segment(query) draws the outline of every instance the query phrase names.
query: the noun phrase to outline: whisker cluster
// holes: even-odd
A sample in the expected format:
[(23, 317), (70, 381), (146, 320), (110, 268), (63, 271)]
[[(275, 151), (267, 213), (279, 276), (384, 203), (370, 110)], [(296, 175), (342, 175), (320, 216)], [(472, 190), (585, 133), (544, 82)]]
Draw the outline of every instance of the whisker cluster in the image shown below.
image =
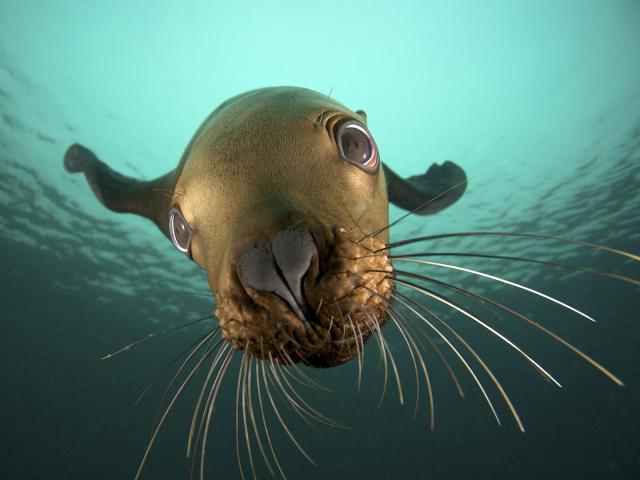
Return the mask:
[[(425, 354), (430, 351), (445, 369), (458, 395), (465, 396), (461, 380), (456, 372), (456, 361), (460, 364), (483, 399), (498, 425), (502, 425), (501, 412), (493, 397), (500, 398), (518, 430), (525, 432), (524, 422), (505, 388), (488, 362), (452, 320), (455, 316), (485, 331), (511, 349), (548, 381), (560, 388), (562, 384), (527, 351), (476, 310), (479, 305), (510, 320), (532, 327), (576, 355), (615, 384), (623, 386), (622, 380), (577, 346), (526, 314), (480, 291), (437, 278), (437, 271), (447, 270), (513, 289), (579, 317), (595, 322), (594, 318), (576, 307), (542, 291), (499, 275), (455, 264), (426, 259), (433, 257), (478, 258), (492, 262), (526, 262), (543, 267), (564, 269), (622, 281), (633, 288), (640, 286), (640, 281), (625, 275), (535, 258), (478, 252), (426, 251), (422, 253), (395, 251), (402, 247), (456, 236), (501, 235), (566, 242), (636, 260), (640, 258), (636, 255), (596, 244), (543, 235), (496, 232), (465, 232), (418, 237), (388, 244), (382, 249), (371, 251), (370, 256), (386, 256), (397, 265), (405, 265), (408, 269), (396, 268), (388, 270), (369, 268), (357, 275), (381, 274), (396, 286), (390, 294), (384, 295), (363, 283), (361, 287), (386, 304), (384, 317), (372, 314), (365, 304), (357, 304), (355, 311), (344, 311), (338, 304), (336, 315), (328, 318), (319, 348), (332, 343), (338, 359), (346, 348), (354, 351), (355, 389), (360, 390), (365, 377), (366, 340), (374, 338), (378, 351), (378, 369), (382, 368), (383, 382), (378, 407), (383, 403), (390, 382), (394, 384), (400, 404), (404, 404), (408, 394), (401, 364), (382, 332), (382, 325), (388, 321), (393, 325), (403, 348), (407, 349), (414, 383), (413, 416), (417, 416), (420, 405), (425, 404), (428, 428), (434, 431), (436, 424), (436, 398), (430, 361)], [(195, 404), (189, 427), (186, 454), (191, 460), (191, 476), (204, 480), (207, 440), (213, 423), (214, 409), (224, 379), (233, 364), (237, 365), (235, 392), (235, 440), (236, 458), (241, 478), (257, 479), (262, 464), (271, 477), (286, 477), (285, 469), (274, 442), (274, 428), (286, 436), (293, 447), (311, 464), (317, 465), (287, 422), (283, 405), (313, 428), (316, 422), (335, 428), (348, 428), (319, 412), (299, 391), (300, 387), (316, 391), (330, 391), (313, 379), (296, 362), (315, 351), (304, 350), (293, 338), (287, 346), (273, 336), (239, 348), (223, 338), (221, 328), (217, 327), (198, 339), (171, 361), (152, 383), (183, 357), (164, 392), (149, 441), (135, 478), (139, 478), (163, 424), (181, 395), (199, 371), (206, 370)], [(105, 357), (109, 358), (149, 340), (202, 321), (210, 315), (145, 337)], [(429, 269), (436, 273), (427, 275), (423, 270)], [(269, 342), (273, 348), (266, 348), (264, 342)], [(443, 315), (442, 308), (452, 316)], [(143, 398), (151, 385), (141, 394)]]
[[(476, 302), (494, 307), (499, 311), (536, 329), (571, 351), (617, 385), (624, 386), (622, 380), (578, 347), (550, 329), (517, 310), (480, 293), (422, 273), (394, 268), (392, 272), (387, 272), (388, 277), (393, 279), (396, 289), (388, 303), (391, 322), (397, 327), (403, 342), (408, 348), (416, 379), (416, 411), (419, 400), (419, 386), (418, 363), (423, 370), (423, 376), (429, 394), (430, 424), (432, 429), (435, 422), (433, 394), (424, 359), (420, 351), (426, 349), (415, 332), (420, 333), (428, 343), (428, 347), (436, 353), (444, 363), (460, 395), (464, 396), (461, 385), (452, 367), (431, 336), (436, 336), (462, 364), (478, 388), (497, 422), (502, 423), (483, 383), (466, 357), (465, 353), (470, 356), (487, 376), (502, 398), (519, 430), (525, 430), (522, 420), (505, 389), (487, 363), (463, 336), (448, 320), (435, 313), (430, 305), (439, 305), (481, 327), (513, 349), (520, 355), (540, 374), (558, 387), (563, 386), (544, 367), (514, 341), (487, 322), (471, 309), (448, 296), (433, 290), (430, 286), (437, 286), (462, 295)], [(506, 232), (461, 232), (418, 237), (387, 244), (384, 248), (371, 252), (373, 256), (385, 254), (396, 264), (416, 265), (424, 268), (445, 269), (477, 277), (519, 290), (534, 297), (558, 306), (571, 313), (594, 322), (594, 318), (576, 307), (541, 291), (494, 274), (448, 263), (432, 261), (424, 258), (438, 256), (467, 257), (503, 261), (518, 261), (620, 280), (633, 287), (640, 286), (639, 280), (623, 275), (589, 268), (569, 266), (558, 262), (518, 256), (496, 255), (489, 253), (449, 252), (434, 251), (397, 253), (397, 248), (424, 242), (432, 242), (443, 238), (487, 235), (520, 237), (530, 239), (559, 241), (606, 252), (634, 260), (640, 260), (639, 256), (628, 252), (593, 243), (546, 235)], [(406, 326), (414, 324), (416, 320), (425, 325), (430, 333), (413, 325), (413, 331)], [(371, 272), (384, 273), (372, 268)]]

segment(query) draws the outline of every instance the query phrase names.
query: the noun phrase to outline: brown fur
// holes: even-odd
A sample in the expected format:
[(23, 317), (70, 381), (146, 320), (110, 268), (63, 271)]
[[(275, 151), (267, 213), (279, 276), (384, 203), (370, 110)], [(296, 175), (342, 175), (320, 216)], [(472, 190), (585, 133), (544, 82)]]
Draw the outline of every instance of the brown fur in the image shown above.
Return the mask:
[[(357, 354), (355, 338), (361, 343), (386, 321), (387, 302), (392, 292), (392, 265), (386, 256), (370, 257), (371, 251), (382, 248), (388, 241), (388, 200), (419, 214), (432, 214), (458, 200), (466, 184), (465, 172), (451, 162), (431, 166), (426, 173), (404, 181), (377, 158), (370, 168), (362, 168), (342, 157), (336, 133), (343, 121), (368, 122), (364, 111), (351, 111), (330, 97), (304, 88), (276, 87), (251, 91), (231, 98), (214, 110), (193, 136), (175, 170), (148, 182), (123, 176), (112, 169), (84, 146), (72, 145), (65, 154), (65, 168), (71, 172), (83, 172), (99, 200), (113, 211), (134, 213), (150, 218), (167, 237), (169, 210), (178, 208), (191, 228), (190, 257), (207, 272), (210, 288), (215, 297), (223, 336), (236, 348), (262, 358), (269, 356), (279, 361), (300, 361), (324, 367), (342, 363)], [(267, 245), (283, 231), (298, 229), (314, 244), (309, 271), (302, 272), (306, 313), (295, 312), (278, 295), (253, 290), (239, 279), (239, 258), (258, 245)], [(388, 275), (367, 270), (387, 271)], [(271, 286), (279, 280), (269, 280)]]
[[(356, 353), (354, 347), (341, 341), (355, 336), (348, 318), (357, 323), (366, 339), (373, 327), (361, 309), (384, 324), (384, 302), (364, 287), (375, 288), (388, 298), (392, 287), (382, 274), (364, 273), (367, 268), (392, 269), (386, 257), (358, 259), (388, 241), (385, 233), (358, 246), (355, 242), (368, 233), (385, 226), (389, 220), (384, 174), (381, 168), (372, 175), (344, 161), (339, 155), (331, 126), (340, 118), (354, 118), (364, 122), (364, 118), (325, 96), (305, 89), (277, 88), (247, 93), (222, 105), (209, 118), (194, 138), (185, 156), (173, 203), (179, 206), (193, 230), (192, 253), (194, 261), (207, 270), (210, 285), (218, 304), (216, 314), (220, 321), (224, 338), (231, 340), (235, 348), (248, 350), (252, 354), (263, 358), (268, 354), (284, 362), (283, 348), (292, 359), (318, 366), (329, 366), (346, 361)], [(305, 330), (285, 303), (275, 295), (245, 290), (238, 278), (234, 263), (241, 252), (257, 242), (269, 239), (276, 231), (297, 224), (309, 229), (318, 244), (320, 255), (305, 281), (305, 293), (310, 306), (318, 315), (313, 328)]]

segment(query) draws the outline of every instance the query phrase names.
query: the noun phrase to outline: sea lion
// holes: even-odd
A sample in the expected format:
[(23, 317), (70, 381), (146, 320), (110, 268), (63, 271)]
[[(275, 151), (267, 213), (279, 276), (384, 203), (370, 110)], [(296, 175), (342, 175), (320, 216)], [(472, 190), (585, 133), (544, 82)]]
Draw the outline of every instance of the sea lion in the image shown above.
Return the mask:
[[(428, 328), (460, 361), (478, 387), (497, 422), (501, 422), (486, 390), (465, 356), (473, 357), (495, 386), (520, 430), (525, 428), (508, 395), (486, 363), (453, 326), (409, 296), (396, 291), (396, 286), (443, 305), (481, 326), (518, 353), (550, 382), (560, 383), (520, 347), (455, 300), (430, 288), (432, 284), (492, 307), (539, 330), (572, 351), (619, 386), (623, 381), (568, 341), (523, 314), (481, 294), (392, 264), (418, 264), (464, 272), (524, 291), (592, 320), (579, 310), (537, 290), (500, 277), (455, 265), (425, 260), (431, 253), (389, 254), (390, 249), (443, 238), (487, 235), (558, 241), (620, 255), (638, 261), (639, 256), (601, 245), (558, 237), (516, 232), (461, 232), (417, 237), (389, 243), (388, 202), (418, 215), (434, 214), (457, 201), (465, 191), (467, 178), (463, 170), (452, 162), (431, 166), (424, 174), (402, 179), (383, 162), (362, 110), (352, 111), (327, 96), (302, 88), (280, 87), (253, 90), (230, 99), (215, 109), (193, 136), (175, 170), (147, 183), (116, 173), (84, 146), (71, 145), (63, 161), (68, 172), (82, 172), (101, 203), (113, 211), (134, 213), (151, 219), (179, 250), (205, 270), (217, 305), (215, 313), (220, 325), (194, 345), (169, 386), (168, 391), (190, 360), (189, 372), (175, 392), (153, 432), (135, 479), (140, 475), (159, 430), (179, 395), (208, 358), (209, 367), (192, 419), (187, 451), (190, 456), (201, 444), (200, 478), (204, 478), (204, 456), (207, 434), (220, 385), (237, 350), (241, 352), (236, 399), (236, 437), (239, 429), (240, 407), (251, 468), (256, 479), (251, 447), (251, 427), (264, 462), (273, 476), (276, 469), (285, 477), (271, 444), (261, 396), (263, 391), (283, 429), (305, 458), (311, 459), (295, 440), (277, 410), (270, 390), (276, 388), (299, 414), (326, 421), (297, 394), (282, 368), (301, 362), (314, 367), (331, 367), (361, 356), (366, 339), (377, 337), (383, 361), (391, 360), (401, 401), (400, 376), (379, 329), (389, 320), (397, 326), (411, 354), (418, 379), (418, 364), (423, 370), (430, 406), (432, 429), (435, 420), (430, 380), (417, 344), (403, 326), (401, 308)], [(432, 253), (439, 255), (526, 262), (606, 276), (639, 287), (640, 281), (625, 276), (524, 257), (464, 252)], [(265, 427), (256, 424), (252, 402), (255, 388)], [(261, 430), (270, 444), (271, 460), (262, 445)], [(444, 355), (439, 355), (457, 385), (457, 380)], [(241, 473), (240, 443), (235, 441)], [(437, 344), (426, 334), (432, 348), (439, 352)]]
[(434, 214), (459, 200), (468, 183), (463, 169), (451, 162), (432, 166), (423, 174), (404, 180), (381, 162), (381, 155), (369, 129), (364, 110), (352, 111), (328, 96), (307, 89), (291, 87), (275, 87), (255, 90), (230, 98), (213, 111), (192, 137), (176, 169), (152, 181), (141, 181), (118, 174), (82, 145), (71, 145), (64, 156), (64, 164), (68, 172), (83, 172), (98, 199), (112, 211), (134, 213), (152, 220), (180, 251), (207, 271), (210, 288), (216, 300), (215, 316), (219, 319), (223, 339), (252, 356), (287, 363), (303, 362), (314, 367), (333, 367), (354, 357), (368, 338), (388, 320), (387, 311), (393, 288), (391, 259), (386, 255), (370, 255), (388, 242), (388, 202), (420, 215)]

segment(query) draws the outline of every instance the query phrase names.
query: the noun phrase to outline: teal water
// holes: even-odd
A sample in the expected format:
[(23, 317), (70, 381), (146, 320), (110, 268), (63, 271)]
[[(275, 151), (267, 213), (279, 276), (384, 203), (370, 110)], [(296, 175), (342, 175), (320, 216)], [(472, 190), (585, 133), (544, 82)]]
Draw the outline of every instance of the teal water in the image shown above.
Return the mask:
[[(140, 337), (212, 311), (205, 277), (142, 219), (110, 213), (96, 202), (83, 179), (63, 172), (62, 155), (69, 144), (81, 141), (124, 174), (150, 179), (173, 168), (193, 132), (213, 108), (232, 95), (263, 86), (298, 85), (325, 92), (353, 109), (364, 108), (384, 161), (404, 176), (421, 173), (432, 163), (450, 159), (463, 166), (472, 179), (462, 200), (436, 217), (409, 217), (390, 232), (394, 240), (424, 234), (474, 230), (526, 231), (580, 239), (640, 252), (640, 5), (637, 1), (439, 2), (253, 2), (234, 5), (217, 2), (150, 2), (4, 1), (0, 5), (0, 239), (3, 318), (0, 330), (2, 386), (0, 390), (0, 475), (10, 479), (134, 478), (169, 373), (135, 406), (136, 397), (173, 357), (194, 341), (207, 326), (176, 332), (104, 362), (99, 358)], [(518, 263), (446, 258), (450, 262), (504, 276), (547, 292), (596, 317), (595, 325), (560, 308), (507, 287), (452, 273), (438, 277), (501, 300), (571, 340), (622, 378), (627, 385), (621, 389), (551, 339), (522, 324), (498, 317), (495, 324), (535, 355), (565, 386), (559, 391), (498, 340), (453, 314), (447, 317), (475, 346), (506, 387), (528, 430), (521, 434), (486, 376), (482, 377), (504, 423), (500, 428), (463, 367), (449, 356), (466, 394), (461, 399), (434, 350), (425, 352), (435, 390), (436, 430), (429, 431), (424, 385), (414, 420), (414, 369), (402, 339), (390, 324), (385, 330), (404, 382), (407, 400), (401, 407), (391, 381), (382, 407), (377, 408), (382, 383), (375, 342), (367, 344), (364, 389), (354, 392), (356, 364), (307, 374), (334, 391), (328, 394), (300, 387), (312, 405), (351, 427), (349, 431), (307, 425), (283, 406), (288, 423), (318, 466), (309, 464), (272, 420), (274, 441), (287, 478), (430, 478), (635, 478), (640, 475), (638, 290), (617, 280)], [(639, 277), (638, 262), (572, 245), (519, 239), (472, 238), (447, 240), (429, 249), (521, 255)], [(190, 461), (183, 457), (197, 388), (176, 404), (142, 477), (156, 479), (188, 478)], [(234, 382), (219, 403), (207, 457), (208, 478), (237, 478)], [(258, 460), (260, 477), (270, 477)], [(403, 213), (391, 207), (392, 219)]]

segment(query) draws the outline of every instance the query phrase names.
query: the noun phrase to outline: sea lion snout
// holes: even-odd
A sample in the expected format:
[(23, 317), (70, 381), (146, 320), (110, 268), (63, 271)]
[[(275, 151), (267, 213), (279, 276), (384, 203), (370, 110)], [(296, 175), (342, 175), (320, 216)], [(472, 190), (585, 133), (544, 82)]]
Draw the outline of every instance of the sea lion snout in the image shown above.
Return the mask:
[(318, 257), (318, 249), (314, 239), (307, 229), (288, 228), (275, 234), (270, 242), (261, 242), (253, 245), (241, 254), (237, 263), (238, 276), (242, 285), (246, 289), (252, 289), (265, 293), (272, 293), (284, 300), (306, 329), (310, 328), (313, 316), (304, 293), (304, 279), (311, 266), (313, 259)]
[(225, 287), (216, 292), (216, 315), (220, 320), (223, 338), (232, 342), (234, 348), (263, 359), (271, 359), (283, 363), (302, 362), (315, 367), (328, 367), (343, 363), (356, 356), (370, 335), (385, 323), (392, 289), (392, 267), (390, 259), (384, 254), (371, 254), (384, 244), (371, 237), (358, 242), (362, 232), (356, 227), (351, 228), (324, 226), (312, 221), (293, 222), (289, 225), (274, 229), (274, 233), (247, 242), (231, 256), (228, 281), (224, 281)]

